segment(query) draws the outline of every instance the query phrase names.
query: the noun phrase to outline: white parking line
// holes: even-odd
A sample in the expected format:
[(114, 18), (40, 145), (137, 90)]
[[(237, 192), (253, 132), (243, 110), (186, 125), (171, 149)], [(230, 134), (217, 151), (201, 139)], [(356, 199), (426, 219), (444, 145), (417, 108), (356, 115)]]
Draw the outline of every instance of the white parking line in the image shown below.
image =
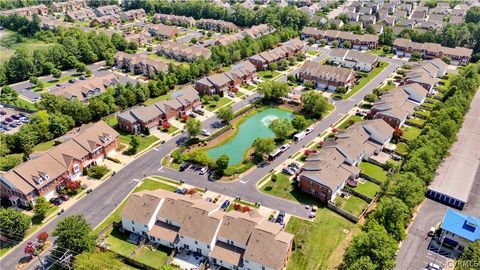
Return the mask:
[(163, 169), (163, 166), (162, 166), (157, 170), (159, 171)]
[(159, 150), (160, 149), (154, 148), (153, 149), (153, 150), (158, 152)]
[(250, 180), (245, 181), (241, 180), (239, 182), (243, 184), (245, 184)]
[(141, 180), (137, 179), (133, 179), (129, 182), (139, 182)]

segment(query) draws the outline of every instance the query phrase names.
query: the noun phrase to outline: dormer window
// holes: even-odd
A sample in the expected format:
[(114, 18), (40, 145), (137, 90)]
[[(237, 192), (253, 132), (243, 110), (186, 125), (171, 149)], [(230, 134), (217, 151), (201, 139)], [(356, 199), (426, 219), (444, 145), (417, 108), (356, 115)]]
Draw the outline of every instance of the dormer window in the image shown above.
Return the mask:
[(35, 183), (39, 185), (43, 183), (43, 179), (42, 178), (37, 176), (34, 176), (32, 177)]
[(46, 180), (49, 180), (49, 178), (48, 174), (46, 174), (42, 177)]

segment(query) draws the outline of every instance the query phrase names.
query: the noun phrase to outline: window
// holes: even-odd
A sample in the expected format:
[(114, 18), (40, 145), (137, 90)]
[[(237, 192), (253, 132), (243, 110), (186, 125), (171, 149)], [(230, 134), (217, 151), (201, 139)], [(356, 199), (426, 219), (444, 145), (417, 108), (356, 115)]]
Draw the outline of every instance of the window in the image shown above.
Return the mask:
[(75, 164), (73, 167), (74, 174), (75, 172), (76, 174), (79, 170), (79, 168), (78, 164)]
[(198, 241), (195, 241), (196, 246), (198, 243)]
[(146, 228), (148, 228), (148, 226), (146, 225), (143, 226)]
[(210, 245), (207, 245), (207, 248), (210, 249)]
[(135, 224), (133, 220), (130, 222), (133, 224)]
[(49, 178), (48, 174), (45, 174), (44, 178), (45, 180), (49, 180)]
[(132, 226), (132, 231), (135, 232), (135, 228), (133, 227)]

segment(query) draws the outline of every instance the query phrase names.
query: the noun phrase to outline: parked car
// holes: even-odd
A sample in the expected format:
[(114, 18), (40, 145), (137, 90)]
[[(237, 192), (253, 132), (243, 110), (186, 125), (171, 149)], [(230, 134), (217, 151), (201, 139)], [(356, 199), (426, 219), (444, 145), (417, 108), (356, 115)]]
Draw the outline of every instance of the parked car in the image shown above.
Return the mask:
[(61, 194), (60, 196), (59, 194), (59, 198), (64, 201), (67, 201), (71, 198), (69, 196), (65, 194)]
[(86, 80), (86, 77), (84, 76), (80, 76), (79, 79), (82, 80)]
[(282, 173), (292, 176), (293, 175), (295, 175), (295, 170), (294, 172), (291, 168), (287, 167), (285, 167), (282, 169)]
[(431, 263), (429, 263), (426, 269), (427, 270), (443, 270), (443, 268), (438, 265), (433, 263), (432, 261)]
[(300, 169), (301, 167), (301, 165), (297, 162), (293, 162), (288, 165), (290, 167), (294, 167)]
[(230, 205), (230, 201), (228, 200), (226, 200), (222, 203), (221, 208), (221, 209), (226, 210)]
[(208, 197), (204, 199), (208, 202), (212, 202), (213, 201), (212, 198)]
[(209, 136), (212, 134), (210, 132), (205, 129), (203, 129), (201, 133), (203, 136)]
[(6, 115), (6, 112), (4, 110), (0, 110), (0, 115)]
[(228, 95), (229, 96), (233, 98), (237, 95), (236, 94), (232, 92), (229, 92)]
[(12, 118), (16, 120), (17, 120), (21, 117), (18, 115), (15, 114), (11, 115), (11, 117)]
[(305, 131), (305, 132), (307, 135), (311, 133), (312, 131), (313, 133), (313, 128), (307, 128)]
[(10, 123), (9, 126), (13, 128), (17, 127), (17, 124), (14, 122)]
[(316, 213), (312, 211), (312, 212), (309, 213), (309, 218), (315, 218), (316, 217)]
[(188, 191), (187, 190), (186, 188), (179, 189), (181, 188), (177, 189), (176, 189), (175, 193), (180, 194), (184, 194)]
[(392, 154), (391, 156), (393, 160), (398, 161), (402, 160), (402, 157), (398, 156), (399, 155)]
[(4, 120), (5, 121), (1, 121), (0, 123), (3, 125), (8, 125), (8, 122)]
[(290, 145), (289, 147), (289, 144), (285, 144), (281, 146), (280, 149), (283, 153), (284, 152), (289, 149)]
[(63, 202), (64, 201), (60, 198), (58, 197), (56, 198), (52, 198), (50, 201), (51, 203), (57, 206), (62, 204)]
[(358, 116), (362, 116), (363, 117), (367, 115), (367, 113), (363, 111), (358, 111), (357, 109), (357, 112), (355, 114)]
[(193, 112), (190, 112), (189, 115), (190, 117), (195, 118), (198, 116)]
[(278, 214), (276, 219), (276, 223), (283, 224), (284, 222), (285, 215), (285, 211), (284, 210), (280, 210), (279, 214)]
[(59, 83), (55, 85), (58, 87), (61, 87), (63, 85)]
[(8, 117), (4, 119), (6, 120), (4, 121), (8, 122), (12, 122), (14, 120), (12, 118)]
[(18, 114), (23, 117), (25, 117), (29, 116), (25, 113), (22, 112), (18, 113)]
[(204, 115), (204, 111), (200, 109), (196, 109), (194, 112), (197, 114), (204, 116), (202, 115)]
[(190, 164), (188, 163), (184, 163), (180, 166), (179, 171), (184, 171), (190, 167)]
[(200, 175), (205, 175), (203, 174), (207, 173), (208, 169), (208, 167), (204, 166), (206, 167), (202, 167), (199, 172)]
[(3, 128), (5, 131), (9, 131), (13, 129), (12, 128), (8, 126), (4, 126)]
[(77, 81), (75, 80), (77, 79), (73, 78), (69, 80), (69, 83), (74, 83)]

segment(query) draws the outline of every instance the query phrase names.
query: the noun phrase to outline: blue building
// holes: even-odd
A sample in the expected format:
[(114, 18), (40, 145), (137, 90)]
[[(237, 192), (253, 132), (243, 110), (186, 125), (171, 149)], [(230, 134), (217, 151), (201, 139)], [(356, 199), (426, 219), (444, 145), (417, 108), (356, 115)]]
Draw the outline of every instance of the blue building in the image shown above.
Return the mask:
[(462, 251), (470, 245), (470, 243), (480, 240), (480, 218), (478, 217), (468, 215), (448, 209), (447, 210), (440, 227), (441, 229), (441, 240), (443, 237), (443, 245), (448, 246), (455, 250)]

